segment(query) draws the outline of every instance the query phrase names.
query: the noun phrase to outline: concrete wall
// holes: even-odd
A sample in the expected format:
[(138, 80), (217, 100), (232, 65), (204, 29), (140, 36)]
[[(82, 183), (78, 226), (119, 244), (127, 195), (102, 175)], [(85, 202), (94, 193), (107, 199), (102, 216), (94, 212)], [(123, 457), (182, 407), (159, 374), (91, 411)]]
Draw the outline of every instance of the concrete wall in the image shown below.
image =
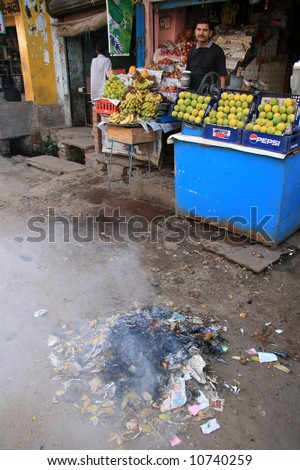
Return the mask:
[(32, 129), (33, 121), (33, 103), (29, 101), (25, 102), (1, 102), (0, 105), (0, 139), (7, 139), (14, 138), (30, 134)]
[(26, 0), (20, 3), (21, 15), (16, 16), (16, 25), (19, 41), (20, 53), (25, 85), (25, 92), (26, 100), (33, 101), (35, 105), (50, 105), (57, 104), (57, 95), (56, 78), (50, 17), (46, 11), (46, 7), (45, 0), (34, 1), (30, 0)]
[[(23, 0), (20, 4), (20, 13), (5, 16), (5, 25), (15, 27), (17, 32), (25, 92), (25, 100), (33, 103), (32, 113), (33, 127), (40, 130), (44, 127), (71, 126), (71, 109), (65, 46), (64, 38), (59, 38), (56, 33), (56, 28), (53, 24), (54, 20), (46, 13), (46, 0)], [(19, 131), (11, 138), (18, 137)], [(6, 4), (8, 0), (3, 0)]]

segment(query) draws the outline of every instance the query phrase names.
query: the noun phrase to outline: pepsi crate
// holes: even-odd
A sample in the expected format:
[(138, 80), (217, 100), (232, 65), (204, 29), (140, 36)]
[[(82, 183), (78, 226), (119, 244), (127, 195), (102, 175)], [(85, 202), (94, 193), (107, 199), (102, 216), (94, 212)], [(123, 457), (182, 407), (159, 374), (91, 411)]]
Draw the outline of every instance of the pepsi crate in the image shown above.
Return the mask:
[(294, 117), (294, 121), (292, 124), (292, 131), (300, 131), (300, 95), (289, 94), (285, 94), (266, 92), (259, 92), (258, 100), (256, 104), (256, 116), (259, 116), (259, 105), (271, 104), (271, 100), (275, 98), (278, 103), (279, 108), (284, 105), (285, 100), (290, 99), (293, 101), (293, 105), (295, 109)]
[(199, 137), (202, 136), (202, 130), (203, 130), (202, 126), (197, 125), (199, 126), (192, 125), (192, 123), (184, 122), (183, 121), (181, 130), (182, 134), (187, 135), (195, 136)]
[[(224, 124), (222, 123), (223, 117), (220, 117), (221, 123), (211, 122), (204, 122), (202, 137), (207, 139), (236, 144), (241, 144), (242, 140), (242, 128), (238, 127), (233, 127), (232, 125), (228, 125), (228, 121), (227, 116), (230, 117), (226, 109), (225, 114), (227, 122)], [(248, 112), (247, 119), (244, 114), (244, 126), (249, 122), (251, 122), (256, 111), (258, 99), (259, 99), (258, 93), (245, 90), (225, 89), (221, 88), (218, 92), (218, 96), (213, 99), (211, 108), (207, 114), (207, 118), (217, 120), (218, 115), (210, 116), (212, 110), (216, 113), (220, 105), (220, 100), (233, 100), (234, 95), (253, 95), (253, 100), (247, 105)], [(229, 97), (223, 97), (225, 92)], [(222, 109), (224, 108), (223, 103), (221, 103)], [(242, 108), (242, 101), (239, 106)], [(229, 108), (229, 104), (225, 105)], [(237, 121), (241, 121), (239, 117)], [(222, 113), (224, 113), (223, 109)]]
[(285, 154), (290, 153), (296, 150), (300, 147), (300, 132), (295, 133), (291, 135), (285, 135), (281, 136), (258, 132), (250, 131), (243, 129), (242, 136), (242, 143), (244, 146), (266, 150), (278, 153)]
[(242, 129), (226, 126), (214, 124), (208, 124), (203, 125), (202, 137), (207, 139), (214, 140), (220, 142), (239, 144), (241, 144), (242, 140)]

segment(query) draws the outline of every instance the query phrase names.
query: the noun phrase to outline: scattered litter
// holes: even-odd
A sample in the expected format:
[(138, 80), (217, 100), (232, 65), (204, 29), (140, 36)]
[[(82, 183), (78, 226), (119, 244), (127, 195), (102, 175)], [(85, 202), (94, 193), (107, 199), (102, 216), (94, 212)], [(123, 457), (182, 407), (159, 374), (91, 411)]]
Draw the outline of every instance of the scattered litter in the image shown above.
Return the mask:
[(258, 352), (259, 361), (260, 363), (271, 362), (276, 362), (277, 360), (277, 356), (275, 354), (266, 352)]
[(185, 321), (186, 319), (187, 318), (183, 315), (177, 312), (174, 312), (172, 316), (169, 321)]
[(32, 418), (32, 422), (36, 422), (37, 421), (37, 417), (33, 415)]
[(243, 335), (245, 332), (243, 328), (240, 328), (240, 331)]
[(53, 335), (49, 335), (47, 344), (50, 348), (51, 347), (58, 343), (59, 342), (59, 338), (57, 336)]
[(242, 365), (246, 365), (247, 363), (251, 362), (251, 359), (249, 359), (245, 357), (243, 355), (239, 357), (239, 361)]
[(257, 362), (261, 362), (259, 360), (259, 356), (258, 355), (255, 355), (251, 356), (251, 361)]
[(247, 354), (252, 355), (256, 355), (257, 353), (256, 349), (254, 348), (249, 348), (251, 349), (247, 349), (246, 352)]
[(201, 425), (200, 424), (201, 431), (202, 429), (203, 434), (209, 434), (219, 429), (220, 427), (220, 426), (216, 419), (212, 419)]
[(169, 421), (172, 419), (172, 415), (167, 413), (160, 413), (158, 416), (158, 417), (160, 420)]
[(187, 397), (186, 398), (185, 380), (182, 378), (177, 378), (173, 384), (168, 396), (163, 402), (161, 406), (161, 412), (165, 412), (166, 411), (175, 409), (182, 406), (186, 403)]
[(97, 426), (99, 421), (98, 417), (96, 416), (91, 416), (89, 419), (90, 424), (95, 425), (93, 426)]
[(217, 400), (211, 403), (212, 408), (217, 411), (222, 412), (224, 411), (225, 399), (222, 399), (218, 398)]
[(200, 354), (192, 356), (187, 363), (186, 368), (190, 375), (201, 384), (205, 384), (206, 383), (206, 379), (203, 370), (206, 364), (204, 360)]
[(281, 329), (277, 329), (274, 331), (278, 334), (284, 333), (283, 332), (283, 330)]
[(231, 294), (228, 294), (228, 298), (231, 300), (235, 297)]
[(252, 252), (252, 256), (259, 258), (264, 258), (264, 255), (260, 253), (256, 252)]
[(197, 392), (199, 393), (199, 397), (196, 400), (199, 405), (199, 411), (202, 410), (203, 410), (209, 407), (209, 401), (205, 394), (200, 390)]
[(246, 316), (247, 316), (245, 312), (240, 312), (239, 315), (241, 318), (246, 318)]
[(175, 434), (172, 438), (171, 440), (170, 438), (170, 443), (172, 447), (179, 445), (181, 442), (181, 441)]
[(216, 359), (217, 361), (225, 364), (229, 364), (229, 361), (225, 359), (222, 357), (216, 357)]
[(135, 418), (132, 419), (128, 422), (126, 424), (126, 429), (129, 431), (135, 431), (139, 429), (139, 423), (137, 419)]
[(288, 359), (289, 358), (289, 354), (287, 352), (281, 351), (273, 350), (268, 352), (271, 353), (276, 354), (276, 356), (279, 356), (285, 359)]
[(262, 343), (266, 343), (270, 335), (275, 331), (275, 327), (273, 326), (271, 322), (268, 323), (267, 322), (263, 328), (261, 333), (256, 331), (252, 336)]
[(281, 370), (281, 371), (286, 373), (290, 373), (292, 371), (289, 368), (278, 362), (274, 362), (273, 364), (272, 362), (272, 366), (279, 370)]
[(224, 382), (224, 386), (230, 390), (232, 392), (237, 395), (238, 393), (239, 395), (240, 389), (236, 386), (230, 385)]
[[(228, 351), (229, 343), (222, 335), (227, 328), (217, 324), (219, 320), (207, 315), (195, 317), (177, 311), (171, 311), (175, 307), (172, 301), (170, 310), (154, 307), (149, 307), (135, 310), (127, 314), (116, 315), (103, 322), (90, 319), (75, 329), (65, 324), (60, 332), (49, 336), (48, 345), (53, 348), (49, 358), (54, 370), (53, 380), (60, 381), (52, 403), (71, 402), (74, 408), (83, 415), (92, 426), (108, 426), (114, 429), (109, 441), (115, 441), (118, 446), (124, 446), (137, 438), (144, 439), (144, 445), (150, 446), (150, 438), (155, 448), (167, 440), (171, 446), (180, 444), (184, 432), (188, 433), (191, 425), (191, 420), (200, 421), (214, 418), (216, 413), (223, 411), (225, 402), (217, 393), (218, 380), (212, 368), (213, 360), (228, 363), (222, 356)], [(201, 308), (208, 307), (202, 303)], [(180, 439), (176, 436), (180, 431)]]
[(48, 310), (44, 309), (39, 309), (41, 310), (37, 310), (34, 314), (33, 316), (35, 317), (39, 317), (47, 314), (48, 312)]
[(62, 365), (63, 361), (63, 359), (59, 359), (58, 356), (57, 356), (53, 353), (51, 353), (48, 357), (50, 360), (51, 364), (55, 367), (60, 367)]
[[(188, 409), (189, 413), (193, 416), (196, 416), (199, 412), (201, 409), (200, 405), (196, 404), (195, 405), (189, 406)], [(209, 403), (208, 404), (209, 406)]]

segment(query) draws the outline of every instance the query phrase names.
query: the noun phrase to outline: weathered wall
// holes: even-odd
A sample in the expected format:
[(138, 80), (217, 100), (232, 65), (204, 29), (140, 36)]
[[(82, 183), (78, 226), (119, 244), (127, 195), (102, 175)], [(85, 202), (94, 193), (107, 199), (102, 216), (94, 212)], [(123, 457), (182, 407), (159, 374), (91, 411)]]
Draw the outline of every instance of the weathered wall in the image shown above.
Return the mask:
[(51, 29), (50, 17), (46, 11), (45, 0), (25, 0), (20, 3), (21, 14), (15, 18), (17, 31), (19, 40), (20, 53), (25, 86), (25, 94), (26, 100), (33, 101), (35, 105), (52, 105), (57, 104), (58, 99), (57, 95), (56, 78)]
[(0, 105), (0, 139), (4, 139), (15, 138), (20, 136), (29, 135), (31, 132), (33, 121), (33, 103), (28, 101), (29, 102), (1, 102)]

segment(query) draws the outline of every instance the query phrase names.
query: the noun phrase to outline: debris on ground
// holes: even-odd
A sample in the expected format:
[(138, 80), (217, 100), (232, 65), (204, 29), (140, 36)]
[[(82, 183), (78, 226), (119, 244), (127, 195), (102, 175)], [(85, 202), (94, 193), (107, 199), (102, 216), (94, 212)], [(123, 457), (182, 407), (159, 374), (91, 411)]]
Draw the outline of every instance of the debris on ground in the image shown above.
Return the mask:
[(113, 423), (114, 431), (109, 441), (115, 441), (120, 448), (125, 448), (126, 444), (144, 436), (149, 447), (150, 435), (153, 441), (152, 447), (159, 447), (164, 445), (177, 446), (184, 440), (192, 420), (204, 422), (205, 426), (200, 428), (205, 435), (221, 427), (214, 416), (223, 411), (225, 400), (218, 396), (218, 380), (212, 368), (213, 361), (222, 359), (222, 355), (229, 349), (229, 342), (222, 336), (223, 327), (216, 324), (215, 319), (189, 316), (156, 307), (149, 307), (111, 318), (105, 325), (94, 319), (76, 330), (67, 328), (48, 337), (48, 346), (52, 348), (49, 358), (54, 368), (55, 375), (53, 379), (60, 382), (52, 403), (71, 402), (92, 425), (99, 426)]
[(39, 309), (41, 310), (37, 310), (36, 313), (35, 311), (33, 316), (36, 317), (34, 318), (46, 315), (48, 312), (48, 310), (46, 309)]

